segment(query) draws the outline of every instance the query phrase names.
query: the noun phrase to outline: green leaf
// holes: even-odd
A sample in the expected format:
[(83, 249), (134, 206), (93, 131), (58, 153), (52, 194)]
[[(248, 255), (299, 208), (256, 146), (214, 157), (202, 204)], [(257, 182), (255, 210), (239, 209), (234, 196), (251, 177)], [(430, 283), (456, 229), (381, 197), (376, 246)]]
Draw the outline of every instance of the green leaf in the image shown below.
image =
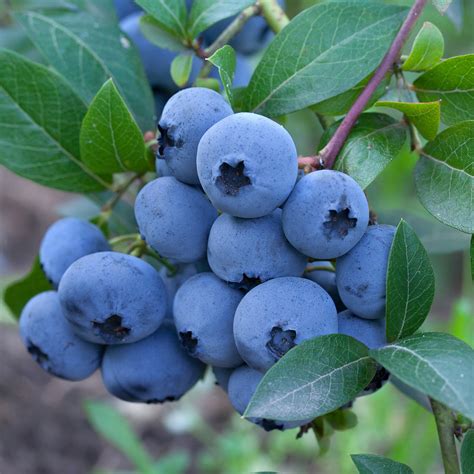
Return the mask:
[(187, 37), (186, 30), (187, 10), (185, 0), (136, 0), (136, 3), (140, 6), (156, 20), (161, 26), (165, 30), (179, 38), (184, 39)]
[(19, 175), (43, 185), (67, 191), (88, 192), (100, 190), (107, 186), (108, 179), (96, 175), (80, 161), (79, 133), (82, 119), (86, 111), (85, 105), (62, 78), (47, 68), (32, 62), (10, 51), (0, 49), (0, 140), (2, 144), (0, 151), (0, 163)]
[(461, 470), (462, 474), (472, 474), (474, 471), (474, 429), (469, 429), (465, 435), (463, 441), (461, 448), (460, 458), (461, 462)]
[(36, 257), (29, 273), (21, 279), (9, 285), (5, 290), (3, 297), (5, 303), (8, 307), (13, 315), (18, 319), (24, 307), (31, 298), (42, 292), (52, 290), (52, 285), (50, 284), (41, 268), (38, 257)]
[(451, 127), (440, 133), (434, 141), (428, 143), (423, 150), (415, 170), (415, 182), (419, 199), (426, 209), (441, 222), (467, 233), (474, 233), (474, 121), (467, 121)]
[(207, 88), (213, 90), (217, 92), (220, 92), (220, 85), (218, 80), (213, 78), (201, 78), (197, 77), (195, 81), (195, 86), (198, 87), (202, 87)]
[(188, 30), (191, 38), (195, 38), (202, 32), (214, 24), (223, 19), (233, 16), (237, 14), (249, 6), (255, 3), (255, 0), (194, 0), (188, 21)]
[(281, 420), (300, 420), (317, 417), (333, 411), (353, 399), (371, 380), (375, 373), (375, 365), (368, 355), (368, 349), (361, 343), (350, 337), (339, 334), (332, 334), (305, 341), (291, 350), (266, 373), (244, 414), (245, 417), (257, 417)]
[(440, 101), (430, 102), (421, 102), (417, 103), (384, 101), (378, 101), (376, 106), (392, 108), (401, 112), (411, 121), (425, 139), (432, 140), (436, 138), (440, 124)]
[(441, 100), (441, 120), (447, 125), (452, 125), (465, 120), (472, 119), (474, 107), (474, 54), (449, 58), (423, 74), (414, 81), (414, 89), (419, 100), (425, 102), (429, 102)]
[(179, 38), (165, 30), (157, 20), (152, 15), (147, 14), (140, 17), (140, 29), (143, 35), (152, 43), (162, 48), (178, 52), (186, 51), (187, 49)]
[[(349, 135), (335, 163), (334, 169), (347, 173), (357, 181), (362, 188), (366, 188), (400, 152), (407, 142), (407, 126), (385, 114), (366, 113), (361, 115), (357, 123)], [(321, 149), (325, 146), (340, 124), (338, 121), (323, 133), (319, 147)]]
[(149, 455), (141, 444), (139, 439), (130, 426), (127, 420), (117, 411), (110, 406), (100, 402), (87, 401), (85, 404), (85, 409), (87, 417), (93, 428), (115, 447), (120, 451), (143, 473), (153, 472), (153, 461)]
[(442, 59), (444, 52), (444, 39), (440, 30), (433, 24), (429, 22), (425, 22), (415, 38), (410, 54), (401, 68), (406, 71), (424, 71), (436, 65)]
[(444, 14), (449, 7), (452, 2), (452, 0), (432, 0), (433, 4), (438, 10), (441, 14)]
[(471, 277), (474, 282), (474, 234), (472, 237), (471, 235), (470, 254), (470, 259), (471, 273)]
[(119, 29), (116, 23), (102, 22), (89, 14), (82, 12), (52, 16), (46, 16), (36, 12), (16, 13), (15, 17), (25, 29), (28, 35), (41, 53), (54, 69), (66, 79), (77, 93), (87, 104), (91, 102), (100, 88), (109, 78), (113, 78), (116, 85), (143, 131), (153, 129), (154, 125), (154, 110), (152, 94), (139, 55), (129, 39)]
[(434, 273), (426, 251), (412, 228), (402, 219), (397, 228), (391, 248), (387, 270), (386, 297), (386, 329), (387, 341), (391, 342), (413, 334), (422, 324), (428, 315), (433, 301), (435, 286)]
[(191, 72), (192, 68), (193, 56), (192, 54), (187, 54), (183, 53), (175, 57), (172, 62), (171, 67), (171, 76), (173, 80), (178, 86), (178, 87), (182, 87), (186, 85), (189, 79)]
[[(358, 84), (350, 89), (336, 96), (318, 103), (311, 106), (311, 110), (319, 114), (334, 116), (346, 114), (350, 109), (358, 97), (365, 88), (371, 76), (369, 76), (363, 80)], [(373, 106), (375, 102), (385, 94), (390, 82), (391, 76), (387, 75), (381, 82), (369, 100), (365, 108), (365, 110)]]
[(236, 54), (233, 48), (226, 44), (225, 46), (216, 51), (212, 56), (207, 59), (218, 68), (221, 80), (228, 99), (231, 105), (233, 104), (233, 92), (232, 88), (234, 75), (236, 66)]
[(397, 342), (375, 350), (371, 350), (370, 355), (379, 363), (404, 383), (422, 392), (452, 409), (472, 419), (474, 418), (474, 379), (472, 375), (472, 367), (474, 367), (474, 350), (466, 343), (448, 334), (432, 332), (417, 334)]
[(247, 110), (270, 116), (278, 116), (301, 109), (338, 95), (352, 88), (369, 75), (380, 63), (392, 42), (407, 12), (406, 8), (395, 6), (377, 5), (376, 9), (372, 4), (339, 2), (316, 5), (305, 10), (293, 19), (274, 39), (267, 49), (254, 74), (248, 87), (245, 106)]
[(408, 466), (379, 455), (365, 454), (354, 454), (356, 455), (351, 455), (351, 457), (358, 470), (359, 474), (413, 474), (413, 470)]
[(143, 136), (127, 107), (114, 84), (112, 79), (109, 79), (100, 90), (92, 102), (83, 121), (80, 135), (81, 155), (83, 160), (89, 168), (98, 173), (115, 173), (129, 171), (144, 172), (149, 168)]

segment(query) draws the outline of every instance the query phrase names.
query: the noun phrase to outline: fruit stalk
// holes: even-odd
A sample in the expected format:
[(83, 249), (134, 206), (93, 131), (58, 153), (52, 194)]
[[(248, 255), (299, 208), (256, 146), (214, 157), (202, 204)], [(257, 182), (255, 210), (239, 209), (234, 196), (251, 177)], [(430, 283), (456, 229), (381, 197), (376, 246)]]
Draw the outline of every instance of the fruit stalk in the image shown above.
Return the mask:
[(438, 435), (440, 443), (444, 468), (446, 474), (459, 474), (460, 472), (459, 462), (456, 448), (454, 435), (455, 421), (451, 411), (442, 404), (433, 399), (429, 399), (431, 404), (437, 427)]
[(261, 8), (262, 14), (273, 31), (277, 34), (289, 23), (289, 19), (285, 13), (285, 12), (279, 5), (277, 0), (260, 0), (259, 4)]

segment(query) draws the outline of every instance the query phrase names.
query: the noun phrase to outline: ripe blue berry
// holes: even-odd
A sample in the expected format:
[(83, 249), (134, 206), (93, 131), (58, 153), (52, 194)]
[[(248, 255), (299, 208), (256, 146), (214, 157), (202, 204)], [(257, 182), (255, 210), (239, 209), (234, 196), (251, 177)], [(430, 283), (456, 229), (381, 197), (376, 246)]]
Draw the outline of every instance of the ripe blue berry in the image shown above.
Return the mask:
[(216, 384), (220, 387), (226, 392), (227, 392), (229, 379), (234, 370), (234, 368), (230, 368), (212, 367), (212, 370), (216, 380)]
[(233, 330), (234, 315), (237, 307), (243, 296), (242, 292), (230, 287), (224, 282), (211, 273), (200, 273), (187, 280), (178, 290), (175, 297), (173, 309), (175, 326), (183, 346), (191, 356), (195, 357), (206, 363), (214, 366), (230, 368), (240, 366), (243, 362), (235, 345)]
[(115, 252), (101, 252), (84, 257), (78, 260), (67, 270), (59, 286), (59, 297), (64, 314), (77, 334), (88, 341), (104, 344), (118, 344), (135, 342), (153, 333), (161, 324), (166, 314), (167, 304), (166, 290), (159, 274), (151, 265), (138, 258)]
[(386, 277), (389, 254), (395, 231), (394, 226), (382, 225), (375, 225), (369, 227), (359, 243), (348, 253), (336, 261), (336, 280), (340, 296), (343, 302), (350, 311), (361, 318), (376, 319), (383, 318), (385, 314), (386, 288)]
[(284, 232), (290, 243), (301, 252), (313, 258), (326, 260), (335, 258), (345, 254), (361, 239), (368, 225), (369, 211), (367, 200), (362, 189), (353, 179), (344, 173), (328, 170), (323, 170), (308, 174), (298, 182), (284, 206), (282, 219)]
[(239, 288), (248, 289), (259, 283), (281, 276), (302, 276), (306, 263), (306, 258), (292, 247), (285, 238), (281, 226), (281, 210), (277, 209), (271, 214), (261, 218), (251, 219), (242, 219), (223, 214), (217, 218), (210, 232), (208, 246), (208, 261), (213, 272), (223, 280), (233, 283)]
[(121, 20), (126, 17), (136, 12), (140, 12), (140, 7), (132, 0), (114, 0), (114, 4), (117, 16), (119, 20)]
[[(335, 270), (330, 261), (316, 261), (308, 264), (305, 274), (305, 277), (318, 284), (330, 295), (334, 302), (338, 311), (343, 311), (345, 307), (340, 298), (337, 287)], [(316, 266), (317, 270), (313, 270)]]
[(177, 181), (174, 177), (163, 177), (152, 181), (141, 190), (136, 199), (135, 206), (135, 215), (140, 232), (148, 244), (162, 256), (184, 263), (196, 262), (205, 256), (209, 232), (213, 223), (217, 216), (217, 212), (202, 192), (195, 188)]
[(233, 113), (231, 107), (221, 95), (209, 89), (196, 87), (182, 90), (171, 97), (166, 104), (158, 124), (159, 135), (158, 140), (159, 144), (158, 155), (165, 159), (173, 175), (179, 180), (188, 184), (199, 184), (196, 166), (196, 155), (199, 142), (206, 131), (216, 123)]
[(107, 240), (98, 227), (85, 220), (77, 218), (70, 217), (64, 218), (54, 223), (48, 230), (44, 236), (40, 246), (39, 255), (40, 263), (47, 277), (56, 289), (63, 275), (70, 265), (81, 257), (98, 252), (111, 250)]
[(84, 341), (76, 335), (63, 315), (57, 293), (53, 291), (48, 291), (37, 295), (30, 300), (22, 311), (19, 324), (21, 338), (32, 358), (46, 371), (55, 376), (72, 381), (82, 380), (89, 376), (99, 367), (102, 356), (103, 347)]
[(385, 327), (385, 320), (383, 319), (372, 320), (361, 318), (356, 316), (348, 310), (338, 313), (338, 323), (339, 333), (350, 336), (358, 340), (364, 344), (370, 349), (376, 349), (386, 344)]
[(283, 127), (268, 118), (253, 113), (238, 113), (222, 120), (208, 130), (200, 141), (197, 154), (197, 165), (199, 178), (204, 190), (216, 208), (236, 217), (253, 218), (268, 215), (285, 201), (295, 185), (298, 169), (296, 148), (290, 135)]
[(257, 370), (266, 371), (290, 349), (303, 341), (314, 337), (338, 332), (338, 325), (336, 308), (330, 296), (317, 284), (304, 278), (286, 277), (271, 280), (256, 287), (244, 296), (237, 309), (234, 320), (234, 336), (239, 353), (245, 362), (251, 367)]

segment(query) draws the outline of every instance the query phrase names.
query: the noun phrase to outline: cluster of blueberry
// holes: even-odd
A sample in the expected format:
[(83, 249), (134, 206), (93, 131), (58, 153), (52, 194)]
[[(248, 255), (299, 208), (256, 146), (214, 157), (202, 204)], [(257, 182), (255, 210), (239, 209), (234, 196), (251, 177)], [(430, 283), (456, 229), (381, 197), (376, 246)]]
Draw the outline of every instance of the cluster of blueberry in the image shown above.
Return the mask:
[[(40, 247), (40, 260), (44, 271), (57, 291), (45, 292), (33, 298), (24, 309), (20, 322), (21, 335), (30, 353), (43, 368), (55, 375), (72, 380), (84, 379), (100, 366), (107, 390), (123, 400), (150, 403), (178, 399), (202, 377), (207, 364), (213, 367), (219, 385), (226, 391), (235, 409), (242, 414), (264, 373), (290, 349), (305, 340), (332, 333), (348, 334), (374, 349), (385, 343), (385, 287), (387, 262), (395, 228), (383, 225), (369, 225), (369, 207), (363, 191), (351, 177), (337, 171), (323, 170), (299, 177), (297, 154), (292, 138), (284, 128), (268, 118), (250, 113), (234, 113), (221, 95), (208, 89), (192, 88), (178, 92), (167, 102), (159, 123), (158, 169), (164, 164), (167, 176), (160, 175), (141, 189), (135, 203), (135, 215), (141, 236), (152, 249), (178, 266), (178, 274), (173, 276), (137, 257), (112, 251), (100, 230), (91, 223), (74, 218), (61, 219), (48, 230)], [(293, 427), (306, 422), (251, 420), (267, 429)]]

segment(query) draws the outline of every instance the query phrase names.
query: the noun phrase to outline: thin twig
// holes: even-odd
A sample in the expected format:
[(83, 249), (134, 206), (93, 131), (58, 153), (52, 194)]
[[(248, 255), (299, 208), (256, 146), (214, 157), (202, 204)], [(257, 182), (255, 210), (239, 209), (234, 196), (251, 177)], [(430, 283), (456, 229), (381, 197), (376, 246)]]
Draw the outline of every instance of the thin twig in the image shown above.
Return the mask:
[(260, 4), (262, 12), (262, 14), (270, 27), (275, 33), (279, 33), (290, 21), (285, 12), (280, 6), (276, 0), (260, 0)]
[(111, 211), (115, 206), (122, 198), (122, 197), (133, 183), (138, 179), (142, 177), (146, 173), (138, 173), (131, 176), (127, 181), (120, 185), (113, 191), (116, 194), (102, 206), (102, 213), (106, 213)]

